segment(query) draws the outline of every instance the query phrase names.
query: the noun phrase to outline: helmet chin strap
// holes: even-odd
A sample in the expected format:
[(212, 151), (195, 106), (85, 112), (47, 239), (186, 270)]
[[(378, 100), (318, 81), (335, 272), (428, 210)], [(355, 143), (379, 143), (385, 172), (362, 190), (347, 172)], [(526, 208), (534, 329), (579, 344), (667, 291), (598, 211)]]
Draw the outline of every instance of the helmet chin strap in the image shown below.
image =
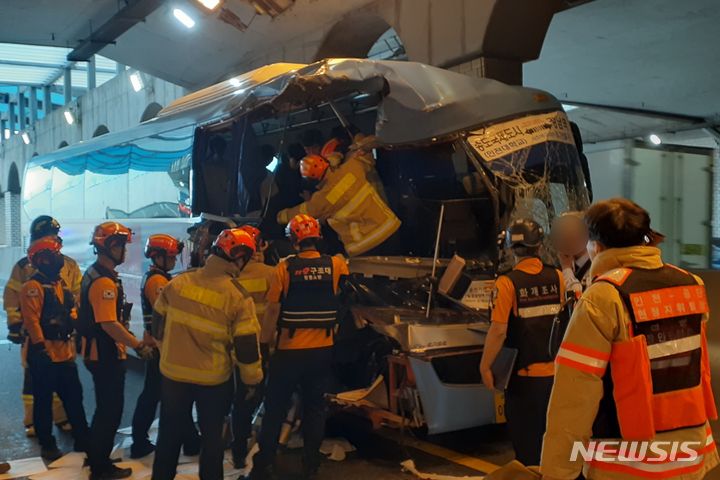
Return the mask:
[(115, 266), (119, 266), (120, 264), (124, 263), (125, 258), (125, 254), (124, 247), (121, 253), (120, 258), (116, 258), (112, 253), (112, 247), (102, 247), (96, 246), (95, 249), (96, 253), (102, 254), (108, 258), (113, 262)]

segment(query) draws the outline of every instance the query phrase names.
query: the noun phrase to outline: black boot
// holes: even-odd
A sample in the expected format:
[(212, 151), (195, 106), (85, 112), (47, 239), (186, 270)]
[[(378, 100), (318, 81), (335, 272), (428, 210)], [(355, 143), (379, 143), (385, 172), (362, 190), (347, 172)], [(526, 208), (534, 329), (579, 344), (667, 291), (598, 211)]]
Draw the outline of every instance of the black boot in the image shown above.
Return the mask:
[(52, 445), (41, 448), (41, 457), (48, 462), (52, 462), (62, 457), (63, 453), (58, 449), (56, 445)]
[(232, 459), (234, 468), (239, 469), (245, 468), (246, 464), (246, 459), (248, 454), (246, 441), (239, 444), (232, 443), (234, 444), (231, 447)]
[(91, 473), (90, 480), (118, 480), (126, 478), (132, 476), (132, 468), (120, 468), (114, 465), (111, 465), (108, 470), (98, 474), (95, 473)]
[(133, 442), (130, 449), (130, 457), (133, 459), (137, 459), (145, 457), (149, 455), (155, 451), (155, 447), (149, 440), (145, 439), (145, 440), (137, 442)]

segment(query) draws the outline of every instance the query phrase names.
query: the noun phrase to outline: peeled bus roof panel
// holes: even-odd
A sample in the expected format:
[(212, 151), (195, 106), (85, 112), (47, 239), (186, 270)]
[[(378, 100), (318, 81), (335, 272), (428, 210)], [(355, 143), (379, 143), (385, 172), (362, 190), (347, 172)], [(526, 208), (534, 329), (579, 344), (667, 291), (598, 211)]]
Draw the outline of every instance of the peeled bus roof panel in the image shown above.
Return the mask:
[(356, 59), (328, 59), (310, 64), (270, 64), (178, 99), (160, 112), (158, 116), (135, 127), (84, 141), (33, 160), (33, 164), (41, 164), (118, 145), (183, 127), (223, 120), (232, 116), (246, 114), (269, 105), (277, 112), (285, 112), (317, 105), (350, 95), (354, 92), (380, 94), (375, 131), (379, 145), (419, 144), (461, 133), (486, 124), (534, 113), (563, 109), (559, 101), (544, 91), (518, 86), (511, 86), (491, 79), (474, 77), (415, 62)]

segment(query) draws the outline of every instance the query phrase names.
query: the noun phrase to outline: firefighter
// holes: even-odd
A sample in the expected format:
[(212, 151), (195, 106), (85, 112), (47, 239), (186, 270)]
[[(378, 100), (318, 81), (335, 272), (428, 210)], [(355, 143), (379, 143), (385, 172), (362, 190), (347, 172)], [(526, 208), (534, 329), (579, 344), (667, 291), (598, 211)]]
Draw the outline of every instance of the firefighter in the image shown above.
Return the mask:
[[(588, 480), (618, 480), (638, 478), (692, 480), (702, 478), (720, 462), (708, 421), (717, 418), (716, 404), (711, 391), (706, 328), (709, 313), (705, 288), (698, 277), (662, 261), (660, 250), (654, 248), (649, 213), (628, 199), (611, 199), (594, 204), (585, 214), (590, 238), (588, 250), (592, 259), (591, 275), (596, 279), (578, 302), (556, 360), (556, 375), (548, 411), (541, 466), (544, 479), (574, 479), (582, 472)], [(595, 439), (634, 441), (633, 451), (611, 443), (586, 464), (581, 457), (571, 462), (572, 450)], [(679, 442), (690, 442), (679, 448)]]
[(306, 214), (328, 223), (331, 228), (336, 231), (349, 256), (365, 255), (380, 255), (385, 253), (385, 249), (379, 247), (384, 243), (386, 248), (392, 244), (401, 222), (388, 206), (378, 191), (368, 179), (369, 170), (366, 161), (370, 153), (362, 149), (358, 149), (355, 154), (349, 154), (343, 163), (336, 169), (331, 169), (328, 161), (319, 154), (308, 155), (301, 160), (300, 167), (301, 174), (306, 180), (316, 183), (316, 190), (308, 200), (290, 209), (281, 210), (277, 216), (278, 223), (285, 224), (297, 214)]
[(222, 231), (215, 240), (203, 267), (180, 274), (165, 286), (154, 306), (153, 332), (160, 344), (160, 369), (162, 374), (160, 427), (152, 478), (156, 480), (174, 479), (182, 440), (183, 419), (190, 414), (193, 402), (196, 404), (201, 435), (200, 479), (221, 479), (223, 475), (224, 444), (222, 435), (225, 415), (229, 412), (233, 390), (232, 380), (233, 362), (237, 365), (242, 383), (250, 389), (263, 380), (258, 340), (260, 329), (256, 316), (253, 300), (237, 278), (251, 258), (256, 248), (254, 239), (244, 230), (235, 228)]
[[(151, 264), (144, 276), (141, 286), (141, 299), (144, 327), (143, 340), (147, 345), (157, 348), (157, 344), (151, 333), (153, 306), (162, 289), (169, 282), (172, 277), (170, 273), (175, 267), (178, 255), (183, 251), (184, 244), (174, 237), (166, 234), (156, 234), (148, 237), (144, 252), (145, 257), (151, 260)], [(145, 380), (143, 390), (138, 398), (132, 421), (132, 431), (133, 443), (131, 447), (131, 458), (142, 458), (153, 452), (155, 447), (148, 438), (148, 432), (154, 420), (160, 399), (160, 388), (161, 378), (159, 368), (159, 355), (156, 354), (153, 358), (146, 362)], [(184, 445), (184, 453), (188, 456), (198, 455), (200, 441), (191, 416), (189, 416), (186, 423), (187, 429)]]
[(133, 336), (128, 329), (132, 304), (126, 304), (122, 283), (115, 268), (125, 261), (126, 245), (132, 241), (132, 231), (118, 222), (107, 221), (95, 227), (90, 243), (98, 258), (85, 272), (82, 278), (80, 312), (78, 329), (82, 336), (84, 363), (92, 375), (95, 392), (96, 408), (90, 428), (90, 445), (88, 449), (88, 463), (90, 467), (92, 480), (116, 479), (129, 477), (132, 473), (131, 468), (119, 468), (111, 462), (110, 457), (116, 432), (120, 424), (124, 402), (126, 346), (134, 348), (142, 359), (152, 358), (152, 348)]
[(276, 351), (270, 361), (269, 378), (265, 398), (265, 413), (259, 437), (260, 452), (255, 456), (251, 478), (265, 478), (272, 473), (281, 428), (292, 395), (298, 385), (302, 396), (303, 420), (302, 428), (304, 441), (303, 468), (307, 477), (315, 476), (320, 465), (319, 449), (324, 435), (326, 408), (324, 396), (328, 391), (331, 372), (333, 338), (337, 320), (338, 296), (341, 278), (349, 274), (344, 257), (323, 255), (317, 249), (321, 238), (319, 221), (308, 215), (301, 214), (294, 217), (287, 226), (287, 233), (298, 253), (280, 262), (276, 269), (275, 278), (270, 288), (261, 338), (262, 343), (272, 342), (277, 331)]
[(493, 389), (495, 381), (490, 368), (503, 345), (517, 349), (518, 353), (505, 397), (505, 409), (510, 436), (517, 460), (526, 465), (539, 465), (543, 436), (545, 429), (545, 414), (553, 380), (553, 364), (547, 348), (547, 344), (554, 316), (560, 311), (564, 294), (564, 283), (561, 272), (554, 268), (543, 265), (540, 255), (544, 234), (543, 229), (533, 220), (521, 219), (513, 222), (505, 233), (505, 245), (512, 250), (515, 261), (513, 270), (497, 278), (495, 286), (490, 328), (485, 341), (480, 367), (483, 382), (487, 388)]
[[(247, 445), (251, 434), (253, 414), (263, 396), (263, 383), (249, 390), (242, 380), (239, 370), (235, 368), (235, 394), (233, 398), (232, 413), (232, 426), (233, 440), (231, 449), (234, 466), (239, 469), (244, 468), (248, 452)], [(263, 253), (267, 246), (259, 229), (250, 225), (245, 225), (240, 228), (252, 236), (257, 246), (256, 252), (237, 278), (239, 282), (254, 300), (257, 318), (261, 321), (265, 313), (267, 302), (267, 294), (275, 275), (275, 269), (264, 263), (264, 257)], [(261, 352), (263, 361), (263, 371), (269, 358), (269, 349), (263, 348)]]
[[(3, 293), (4, 307), (7, 315), (8, 335), (8, 340), (16, 344), (23, 344), (25, 340), (25, 335), (22, 329), (23, 322), (20, 309), (20, 299), (19, 295), (23, 284), (31, 278), (36, 272), (26, 256), (15, 264)], [(22, 395), (24, 407), (24, 423), (26, 434), (29, 438), (35, 435), (35, 428), (33, 424), (33, 410), (32, 379), (25, 365), (25, 353), (23, 350), (23, 358), (24, 378)], [(59, 237), (60, 224), (53, 218), (43, 214), (32, 221), (30, 228), (30, 241), (33, 242), (47, 236)], [(79, 300), (81, 272), (77, 263), (69, 257), (63, 255), (64, 263), (60, 276), (66, 287), (70, 289), (74, 296), (77, 304)], [(72, 427), (67, 420), (65, 412), (58, 396), (53, 395), (53, 418), (56, 425), (63, 431), (69, 431)]]
[(73, 294), (63, 283), (60, 273), (65, 264), (61, 251), (62, 243), (57, 237), (47, 236), (33, 241), (28, 250), (28, 259), (37, 272), (23, 286), (20, 293), (20, 306), (25, 330), (28, 335), (26, 342), (28, 367), (31, 373), (34, 401), (33, 416), (36, 431), (41, 448), (41, 456), (48, 461), (54, 461), (62, 456), (52, 432), (52, 408), (53, 394), (57, 393), (62, 400), (72, 425), (75, 451), (87, 451), (88, 442), (88, 427), (83, 404), (83, 394), (75, 361), (76, 349), (73, 335), (77, 316)]
[(583, 219), (583, 213), (578, 211), (568, 211), (557, 217), (553, 222), (551, 233), (551, 240), (558, 256), (558, 263), (560, 264), (568, 291), (572, 291), (579, 297), (590, 283), (590, 269), (591, 261), (587, 251), (588, 231)]

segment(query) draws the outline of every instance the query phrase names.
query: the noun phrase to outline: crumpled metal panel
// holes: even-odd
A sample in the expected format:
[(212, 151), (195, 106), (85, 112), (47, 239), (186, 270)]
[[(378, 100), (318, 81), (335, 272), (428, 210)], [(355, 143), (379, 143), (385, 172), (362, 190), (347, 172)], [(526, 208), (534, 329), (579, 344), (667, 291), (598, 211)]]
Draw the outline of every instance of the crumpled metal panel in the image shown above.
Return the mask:
[(270, 105), (279, 113), (320, 104), (358, 92), (384, 94), (378, 108), (376, 131), (378, 146), (425, 143), (437, 138), (448, 138), (491, 122), (538, 112), (561, 110), (561, 104), (548, 93), (530, 88), (511, 86), (489, 79), (471, 77), (446, 70), (414, 62), (378, 61), (359, 59), (328, 59), (308, 65), (279, 63), (268, 65), (183, 97), (162, 110), (157, 117), (130, 129), (87, 140), (44, 156), (43, 161), (77, 155), (186, 126), (216, 122)]
[(378, 107), (378, 115), (375, 134), (382, 144), (417, 143), (448, 136), (490, 122), (529, 113), (561, 109), (560, 103), (546, 92), (529, 88), (507, 85), (490, 79), (471, 77), (443, 69), (414, 62), (378, 61), (359, 59), (329, 59), (304, 66), (293, 64), (277, 64), (266, 66), (191, 95), (169, 106), (160, 113), (160, 117), (168, 117), (186, 112), (196, 117), (199, 109), (208, 117), (250, 112), (269, 103), (277, 112), (286, 112), (303, 106), (314, 105), (350, 94), (355, 91), (373, 94), (383, 92), (384, 96)]

